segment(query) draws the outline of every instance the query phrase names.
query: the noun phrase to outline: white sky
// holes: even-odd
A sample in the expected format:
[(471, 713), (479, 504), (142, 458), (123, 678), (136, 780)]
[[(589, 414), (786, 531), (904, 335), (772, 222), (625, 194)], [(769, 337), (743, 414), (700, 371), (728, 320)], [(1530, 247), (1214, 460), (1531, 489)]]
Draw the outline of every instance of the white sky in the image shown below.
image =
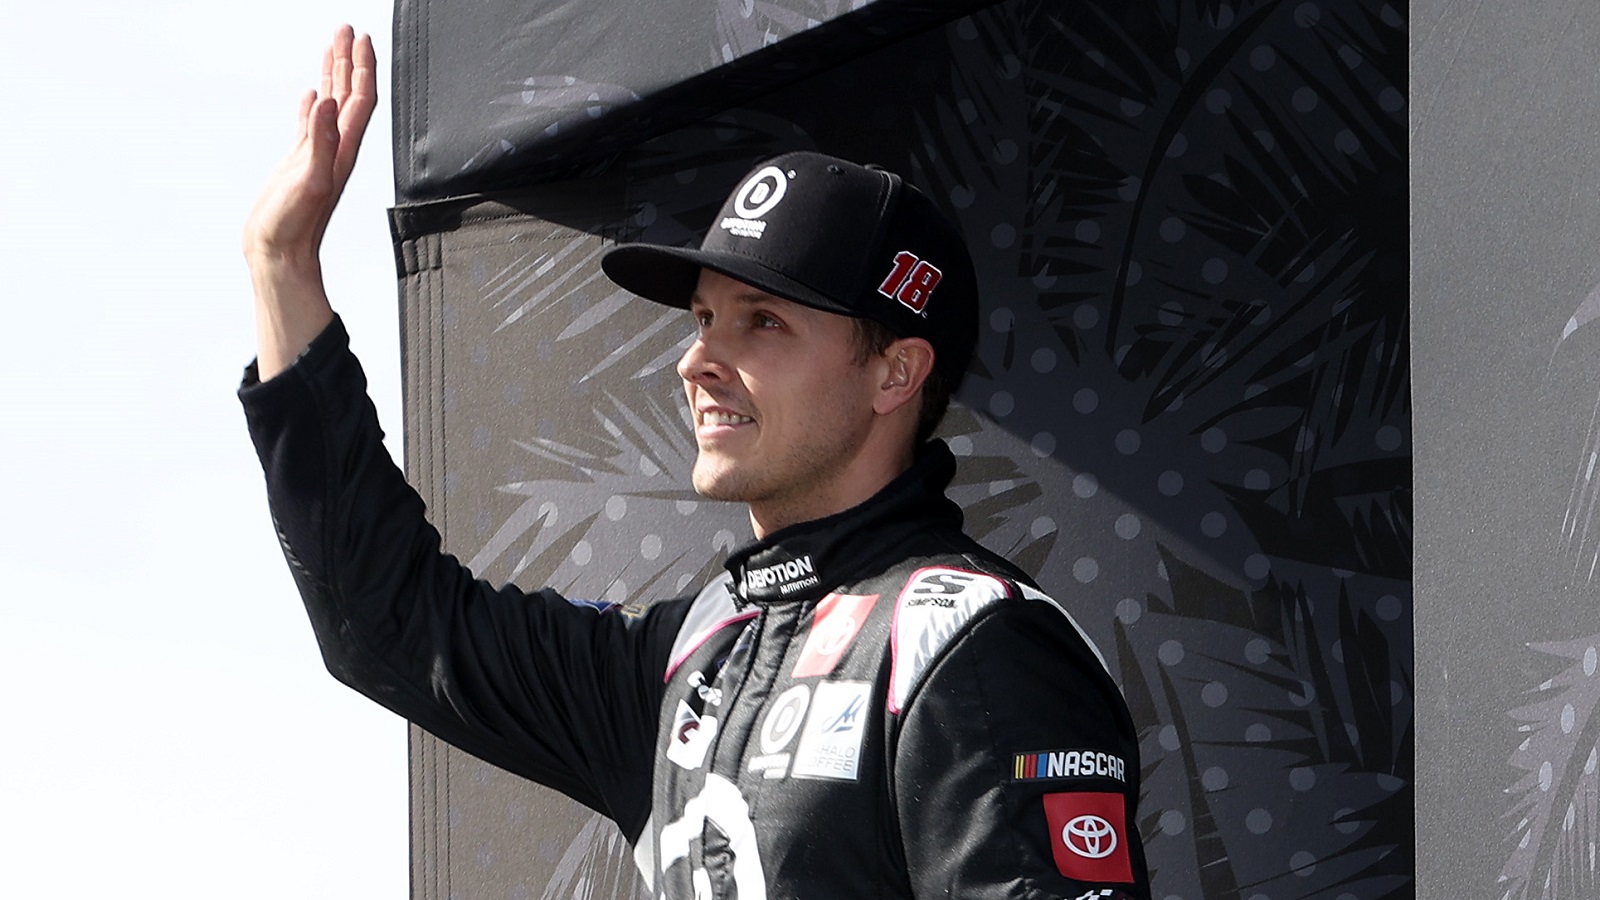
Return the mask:
[[(383, 73), (391, 63), (389, 2), (285, 0), (262, 4), (105, 0), (40, 4), (0, 0), (0, 270), (4, 273), (6, 321), (0, 337), (0, 660), (9, 676), (0, 754), (0, 897), (405, 898), (409, 886), (405, 724), (338, 685), (326, 674), (270, 528), (259, 471), (234, 394), (241, 368), (253, 354), (250, 294), (237, 236), (257, 189), (288, 145), (298, 93), (315, 84), (322, 46), (340, 20), (374, 33)], [(380, 111), (323, 253), (330, 292), (351, 328), (397, 455), (400, 420), (396, 292), (385, 215), (392, 198), (386, 75)]]

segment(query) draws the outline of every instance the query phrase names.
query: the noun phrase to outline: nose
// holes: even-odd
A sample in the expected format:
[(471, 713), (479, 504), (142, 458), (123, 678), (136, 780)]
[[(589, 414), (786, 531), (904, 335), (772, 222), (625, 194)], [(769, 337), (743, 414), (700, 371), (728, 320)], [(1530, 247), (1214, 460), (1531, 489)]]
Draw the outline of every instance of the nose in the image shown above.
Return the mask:
[(705, 384), (725, 379), (727, 375), (727, 367), (716, 354), (706, 332), (702, 331), (689, 346), (680, 359), (677, 365), (677, 371), (681, 379), (687, 383)]

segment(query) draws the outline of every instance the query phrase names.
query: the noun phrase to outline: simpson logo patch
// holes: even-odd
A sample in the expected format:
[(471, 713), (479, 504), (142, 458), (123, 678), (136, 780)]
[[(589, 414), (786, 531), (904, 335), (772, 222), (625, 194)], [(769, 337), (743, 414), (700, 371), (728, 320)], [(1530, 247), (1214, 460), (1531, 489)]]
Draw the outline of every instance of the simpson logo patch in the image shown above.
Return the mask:
[(1127, 849), (1123, 796), (1117, 793), (1073, 792), (1045, 794), (1042, 798), (1053, 857), (1060, 874), (1079, 881), (1125, 883), (1133, 882), (1132, 868)]
[(854, 595), (830, 594), (819, 601), (815, 611), (813, 624), (792, 674), (796, 678), (830, 674), (859, 631), (878, 599), (878, 595)]
[(1125, 764), (1122, 758), (1102, 751), (1084, 750), (1068, 750), (1015, 754), (1012, 776), (1014, 780), (1034, 780), (1060, 778), (1104, 777), (1125, 782)]
[(943, 567), (931, 567), (915, 573), (897, 600), (891, 637), (891, 678), (888, 706), (889, 712), (898, 714), (915, 687), (949, 641), (962, 626), (985, 608), (1009, 595), (1005, 583), (989, 575)]

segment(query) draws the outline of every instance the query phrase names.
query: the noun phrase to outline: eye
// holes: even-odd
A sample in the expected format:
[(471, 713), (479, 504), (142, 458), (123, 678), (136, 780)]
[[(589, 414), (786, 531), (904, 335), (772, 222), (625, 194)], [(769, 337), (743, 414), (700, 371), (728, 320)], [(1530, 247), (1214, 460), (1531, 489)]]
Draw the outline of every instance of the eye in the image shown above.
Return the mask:
[(692, 311), (692, 318), (697, 327), (703, 329), (710, 326), (712, 319), (712, 315), (709, 310), (701, 309)]
[(756, 311), (752, 316), (752, 321), (756, 328), (779, 328), (783, 325), (782, 321), (771, 315), (762, 311)]

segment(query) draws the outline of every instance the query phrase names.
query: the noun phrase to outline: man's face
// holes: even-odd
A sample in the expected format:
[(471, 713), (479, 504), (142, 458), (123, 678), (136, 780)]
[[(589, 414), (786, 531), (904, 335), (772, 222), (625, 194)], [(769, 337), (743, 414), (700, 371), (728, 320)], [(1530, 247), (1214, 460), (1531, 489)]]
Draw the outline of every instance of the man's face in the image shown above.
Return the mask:
[(690, 307), (699, 332), (678, 366), (692, 412), (699, 453), (693, 472), (694, 489), (710, 498), (748, 503), (759, 532), (833, 513), (860, 502), (858, 453), (873, 421), (874, 366), (857, 364), (852, 320), (779, 298), (715, 272), (703, 271)]

